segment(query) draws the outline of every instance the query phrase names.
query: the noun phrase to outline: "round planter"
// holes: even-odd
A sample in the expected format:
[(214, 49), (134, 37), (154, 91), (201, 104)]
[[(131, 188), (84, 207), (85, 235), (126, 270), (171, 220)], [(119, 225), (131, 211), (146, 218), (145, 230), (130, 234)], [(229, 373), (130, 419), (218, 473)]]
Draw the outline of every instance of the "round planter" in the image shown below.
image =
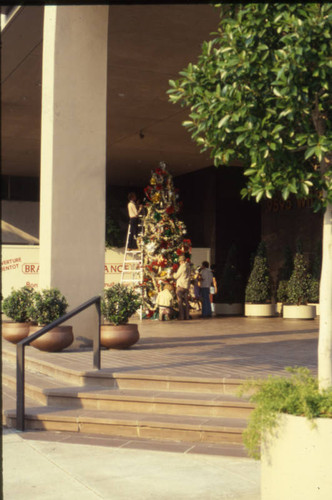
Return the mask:
[(316, 307), (313, 305), (284, 305), (283, 308), (283, 318), (286, 319), (305, 319), (307, 320), (314, 319), (316, 315)]
[(7, 322), (3, 322), (1, 327), (2, 333), (2, 337), (8, 341), (15, 344), (27, 337), (29, 333), (29, 329), (30, 325), (29, 323)]
[(245, 316), (252, 317), (272, 317), (276, 315), (276, 305), (274, 304), (253, 304), (245, 303)]
[(320, 303), (308, 303), (308, 305), (315, 306), (316, 308), (316, 316), (320, 316)]
[(318, 418), (311, 422), (304, 417), (282, 414), (274, 437), (268, 436), (261, 449), (261, 500), (278, 500), (282, 499), (301, 500), (320, 500), (332, 498), (331, 450), (332, 446), (332, 418)]
[(243, 315), (243, 311), (244, 307), (243, 308), (243, 303), (235, 303), (231, 304), (223, 303), (215, 303), (215, 312), (217, 315), (234, 316), (239, 315)]
[(127, 324), (121, 325), (115, 325), (107, 324), (101, 325), (100, 343), (104, 347), (108, 348), (123, 349), (128, 348), (134, 344), (139, 340), (139, 335), (138, 328), (137, 324)]
[[(70, 346), (74, 339), (73, 334), (73, 330), (72, 326), (59, 326), (54, 328), (48, 332), (32, 342), (30, 345), (42, 351), (51, 352), (57, 352), (62, 350)], [(29, 331), (29, 335), (35, 333), (43, 328), (42, 326), (32, 326)]]

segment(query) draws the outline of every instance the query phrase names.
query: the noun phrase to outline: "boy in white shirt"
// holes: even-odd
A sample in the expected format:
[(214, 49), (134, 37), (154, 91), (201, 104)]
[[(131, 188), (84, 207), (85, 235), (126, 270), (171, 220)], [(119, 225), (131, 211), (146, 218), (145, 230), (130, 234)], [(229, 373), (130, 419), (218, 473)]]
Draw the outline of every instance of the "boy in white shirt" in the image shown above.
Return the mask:
[(171, 292), (173, 289), (172, 285), (166, 283), (163, 290), (159, 292), (157, 298), (156, 303), (156, 307), (159, 307), (159, 320), (161, 321), (165, 318), (166, 321), (171, 319), (172, 308), (173, 304), (173, 296)]

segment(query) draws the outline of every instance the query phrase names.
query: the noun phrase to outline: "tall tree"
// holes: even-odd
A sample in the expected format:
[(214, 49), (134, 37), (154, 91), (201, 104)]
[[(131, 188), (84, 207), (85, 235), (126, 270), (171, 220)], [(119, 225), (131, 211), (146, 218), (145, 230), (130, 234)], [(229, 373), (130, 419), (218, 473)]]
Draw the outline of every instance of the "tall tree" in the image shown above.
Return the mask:
[(169, 93), (171, 102), (190, 108), (189, 119), (183, 122), (202, 151), (209, 151), (216, 166), (228, 164), (234, 160), (242, 160), (247, 183), (242, 192), (243, 197), (254, 197), (258, 203), (263, 198), (271, 198), (279, 191), (285, 200), (292, 194), (299, 198), (311, 196), (314, 200), (314, 210), (324, 210), (323, 237), (323, 258), (320, 291), (321, 308), (318, 359), (320, 387), (332, 386), (332, 131), (331, 127), (332, 43), (331, 33), (332, 3), (288, 4), (249, 4), (219, 5), (220, 21), (215, 38), (202, 44), (202, 52), (196, 64), (189, 64), (187, 68), (180, 72), (181, 77), (177, 81), (171, 80)]

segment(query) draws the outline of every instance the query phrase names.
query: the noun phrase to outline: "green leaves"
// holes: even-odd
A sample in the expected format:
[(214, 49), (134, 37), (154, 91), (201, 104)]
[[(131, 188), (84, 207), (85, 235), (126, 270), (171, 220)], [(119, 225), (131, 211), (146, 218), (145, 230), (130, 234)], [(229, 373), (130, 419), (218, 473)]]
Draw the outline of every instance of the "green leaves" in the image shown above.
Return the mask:
[(250, 399), (255, 405), (255, 409), (251, 414), (248, 426), (243, 435), (245, 445), (248, 450), (249, 456), (258, 459), (260, 456), (260, 446), (262, 441), (267, 434), (273, 435), (278, 427), (278, 415), (281, 413), (304, 416), (310, 420), (317, 417), (326, 418), (332, 418), (332, 390), (330, 389), (319, 391), (317, 379), (311, 373), (307, 367), (286, 367), (289, 377), (276, 377), (270, 376), (266, 379), (247, 381), (240, 390), (241, 395), (246, 391), (250, 390), (251, 394)]
[(104, 290), (104, 294), (101, 303), (101, 310), (102, 314), (106, 319), (109, 322), (115, 325), (126, 324), (131, 316), (138, 310), (141, 304), (141, 296), (131, 288), (120, 284), (116, 284), (111, 287)]
[[(332, 197), (331, 183), (323, 177), (318, 166), (332, 149), (331, 115), (332, 47), (331, 36), (332, 6), (319, 4), (247, 4), (223, 10), (217, 36), (203, 45), (197, 64), (190, 65), (180, 73), (180, 80), (171, 80), (169, 93), (171, 102), (190, 108), (190, 118), (185, 124), (194, 140), (203, 151), (209, 148), (215, 165), (226, 164), (235, 159), (243, 160), (248, 167), (244, 172), (249, 184), (242, 192), (242, 196), (255, 196), (256, 202), (280, 190), (285, 200), (290, 194), (313, 196), (317, 205), (324, 205)], [(331, 172), (331, 164), (323, 169)], [(324, 189), (325, 199), (320, 195)]]
[(2, 310), (6, 315), (9, 318), (16, 322), (22, 323), (30, 321), (29, 311), (29, 307), (31, 306), (34, 290), (26, 286), (25, 286), (17, 290), (12, 290), (11, 294), (4, 299), (2, 303)]

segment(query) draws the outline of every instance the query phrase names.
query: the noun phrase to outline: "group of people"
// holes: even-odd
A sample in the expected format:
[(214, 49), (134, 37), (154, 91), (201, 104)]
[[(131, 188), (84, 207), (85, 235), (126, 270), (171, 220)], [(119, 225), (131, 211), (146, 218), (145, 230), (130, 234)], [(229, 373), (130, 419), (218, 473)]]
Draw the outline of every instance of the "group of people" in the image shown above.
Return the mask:
[[(179, 266), (176, 272), (174, 272), (172, 277), (176, 280), (176, 294), (179, 308), (178, 317), (179, 320), (190, 320), (190, 314), (189, 291), (192, 279), (191, 266), (183, 254), (179, 258)], [(202, 318), (208, 318), (212, 316), (212, 304), (211, 295), (217, 292), (216, 287), (216, 281), (213, 273), (207, 261), (203, 261), (196, 278), (199, 289), (199, 299), (202, 304)], [(173, 288), (171, 284), (167, 283), (157, 297), (156, 305), (159, 309), (159, 320), (170, 319), (172, 312), (173, 295), (171, 294)]]

